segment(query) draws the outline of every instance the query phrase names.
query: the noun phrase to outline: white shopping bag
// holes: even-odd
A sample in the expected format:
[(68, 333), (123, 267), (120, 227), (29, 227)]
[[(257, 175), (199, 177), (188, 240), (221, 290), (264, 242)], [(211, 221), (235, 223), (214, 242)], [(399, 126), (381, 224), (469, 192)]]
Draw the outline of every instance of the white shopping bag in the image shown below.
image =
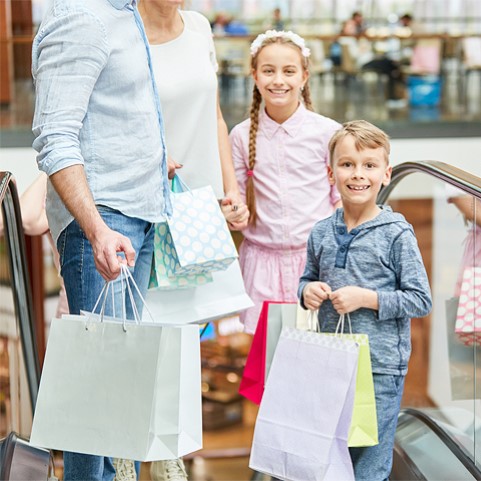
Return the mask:
[(298, 304), (294, 303), (270, 303), (268, 309), (267, 328), (266, 351), (265, 381), (267, 379), (271, 366), (274, 353), (276, 349), (279, 338), (284, 327), (296, 327), (296, 318), (298, 310)]
[[(202, 323), (216, 320), (236, 313), (253, 305), (252, 301), (246, 292), (240, 269), (239, 263), (236, 259), (225, 271), (217, 271), (212, 273), (214, 281), (188, 289), (179, 289), (167, 291), (154, 289), (148, 291), (146, 298), (147, 303), (154, 318), (159, 323), (180, 325), (190, 323)], [(144, 313), (144, 320), (149, 323), (150, 317), (147, 313)]]
[(52, 321), (34, 416), (30, 441), (34, 445), (52, 449), (146, 461), (177, 458), (202, 448), (200, 345), (198, 326), (163, 326), (102, 317), (102, 322), (98, 316), (68, 315)]
[(288, 481), (354, 480), (353, 468), (348, 450), (347, 441), (353, 407), (359, 346), (355, 341), (286, 327), (282, 331), (274, 356), (256, 421), (249, 468)]

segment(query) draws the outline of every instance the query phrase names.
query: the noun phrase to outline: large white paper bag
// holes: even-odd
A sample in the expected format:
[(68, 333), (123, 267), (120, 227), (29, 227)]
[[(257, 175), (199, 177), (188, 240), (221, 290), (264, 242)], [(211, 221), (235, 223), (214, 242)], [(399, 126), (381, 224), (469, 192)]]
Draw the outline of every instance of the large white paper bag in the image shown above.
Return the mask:
[(201, 393), (199, 333), (198, 326), (166, 327), (108, 321), (98, 322), (87, 317), (70, 315), (52, 321), (32, 428), (31, 443), (46, 448), (145, 461), (177, 458), (202, 448)]
[(251, 469), (285, 480), (294, 481), (354, 480), (353, 468), (348, 450), (347, 441), (353, 407), (359, 347), (355, 341), (285, 327), (282, 331), (274, 356), (257, 417), (249, 465)]

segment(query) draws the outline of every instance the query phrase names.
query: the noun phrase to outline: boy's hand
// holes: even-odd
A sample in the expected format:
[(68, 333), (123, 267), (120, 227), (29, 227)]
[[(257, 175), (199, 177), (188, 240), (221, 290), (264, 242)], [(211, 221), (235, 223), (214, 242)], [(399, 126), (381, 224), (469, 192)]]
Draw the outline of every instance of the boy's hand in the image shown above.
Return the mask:
[(322, 302), (328, 299), (331, 292), (331, 289), (329, 285), (323, 282), (315, 281), (316, 282), (311, 282), (306, 285), (303, 291), (303, 300), (305, 307), (311, 310), (318, 310)]
[(377, 293), (371, 290), (355, 286), (345, 286), (331, 293), (329, 297), (335, 310), (340, 314), (346, 314), (354, 311), (360, 308), (368, 308), (376, 310), (378, 309), (378, 300)]

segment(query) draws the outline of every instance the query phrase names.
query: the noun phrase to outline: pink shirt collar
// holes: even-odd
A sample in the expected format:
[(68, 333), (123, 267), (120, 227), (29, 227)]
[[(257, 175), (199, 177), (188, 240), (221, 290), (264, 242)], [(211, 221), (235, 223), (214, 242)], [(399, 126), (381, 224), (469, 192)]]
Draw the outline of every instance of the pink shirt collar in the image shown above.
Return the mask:
[(270, 141), (280, 129), (284, 130), (290, 137), (295, 137), (299, 131), (303, 123), (306, 116), (306, 109), (302, 102), (300, 103), (298, 108), (293, 115), (284, 122), (280, 124), (275, 121), (268, 116), (264, 107), (261, 111), (259, 117), (260, 129)]

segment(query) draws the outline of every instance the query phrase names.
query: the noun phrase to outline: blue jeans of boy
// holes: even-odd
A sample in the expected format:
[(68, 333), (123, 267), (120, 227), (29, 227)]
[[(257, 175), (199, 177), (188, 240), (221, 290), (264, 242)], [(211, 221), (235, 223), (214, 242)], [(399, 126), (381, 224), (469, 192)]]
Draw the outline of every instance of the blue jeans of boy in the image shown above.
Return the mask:
[[(95, 305), (105, 281), (97, 271), (94, 262), (92, 247), (76, 221), (74, 219), (60, 235), (57, 244), (60, 256), (61, 272), (65, 284), (69, 306), (70, 314), (79, 314), (81, 310), (91, 311)], [(121, 212), (102, 206), (97, 207), (103, 219), (110, 228), (121, 233), (129, 238), (136, 252), (136, 258), (135, 267), (130, 270), (143, 297), (147, 289), (149, 280), (153, 250), (154, 230), (151, 223), (138, 219), (125, 216)], [(64, 481), (112, 481), (115, 475), (115, 470), (111, 459), (107, 457), (64, 452)], [(119, 277), (114, 283), (114, 289), (116, 297), (115, 308), (117, 317), (121, 317), (122, 311), (121, 303), (124, 299)], [(125, 301), (127, 319), (133, 319), (133, 312), (127, 295)], [(134, 298), (140, 314), (142, 309), (142, 304), (134, 287), (133, 290)], [(105, 303), (105, 315), (113, 315), (112, 301)]]
[(377, 413), (379, 445), (370, 447), (350, 448), (350, 454), (353, 462), (356, 481), (384, 481), (388, 479), (392, 468), (394, 441), (395, 433), (397, 425), (404, 385), (405, 376), (397, 375), (379, 374), (373, 373)]

